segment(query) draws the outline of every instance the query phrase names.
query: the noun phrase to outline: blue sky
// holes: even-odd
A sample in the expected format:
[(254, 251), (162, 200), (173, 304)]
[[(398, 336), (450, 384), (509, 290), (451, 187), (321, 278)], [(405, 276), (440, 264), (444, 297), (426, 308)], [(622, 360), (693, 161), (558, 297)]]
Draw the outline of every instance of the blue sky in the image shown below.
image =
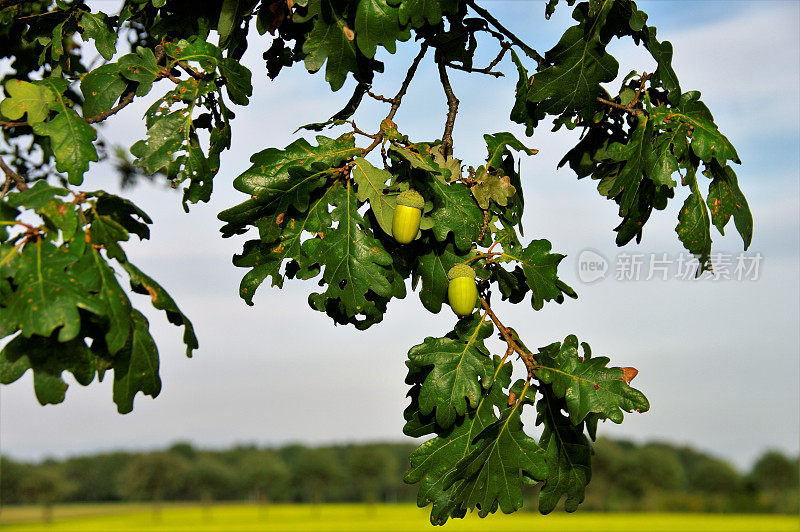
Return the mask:
[[(698, 89), (743, 159), (737, 173), (756, 220), (752, 251), (764, 256), (758, 281), (615, 281), (612, 268), (619, 253), (677, 254), (683, 251), (673, 230), (684, 191), (668, 210), (654, 214), (641, 245), (613, 246), (616, 206), (598, 196), (593, 182), (576, 179), (569, 169), (556, 170), (556, 163), (576, 139), (576, 132), (551, 133), (545, 124), (526, 142), (541, 153), (521, 162), (526, 204), (526, 238), (549, 238), (555, 250), (569, 255), (562, 263), (562, 277), (579, 292), (579, 298), (535, 312), (525, 305), (500, 305), (497, 313), (532, 345), (545, 345), (573, 333), (618, 365), (633, 365), (641, 371), (634, 383), (648, 395), (653, 409), (644, 415), (627, 415), (623, 425), (602, 424), (601, 434), (644, 441), (655, 439), (691, 444), (746, 465), (767, 447), (798, 453), (800, 402), (799, 330), (800, 200), (800, 2), (640, 1), (640, 6), (675, 48), (674, 64), (684, 90)], [(266, 147), (288, 145), (298, 125), (327, 118), (349, 98), (352, 81), (332, 96), (319, 74), (310, 75), (297, 66), (269, 83), (260, 57), (264, 39), (254, 39), (244, 60), (254, 72), (254, 102), (234, 122), (234, 148), (225, 154), (211, 204), (195, 206), (187, 216), (180, 208), (178, 195), (158, 186), (143, 186), (127, 194), (156, 220), (151, 241), (130, 244), (129, 257), (170, 291), (197, 327), (201, 348), (192, 360), (182, 357), (179, 332), (156, 314), (148, 313), (161, 350), (163, 391), (156, 400), (138, 396), (133, 413), (122, 417), (114, 411), (109, 381), (86, 388), (72, 382), (63, 405), (41, 407), (35, 402), (30, 376), (0, 390), (0, 442), (4, 453), (27, 459), (104, 449), (154, 447), (182, 439), (210, 447), (240, 443), (279, 444), (291, 441), (314, 443), (401, 439), (406, 350), (426, 337), (447, 332), (456, 319), (446, 310), (436, 316), (426, 313), (415, 294), (391, 303), (386, 321), (362, 333), (333, 325), (328, 318), (309, 309), (305, 299), (313, 287), (291, 282), (281, 291), (262, 286), (251, 309), (238, 298), (238, 281), (244, 273), (229, 262), (245, 238), (221, 240), (215, 213), (245, 199), (230, 186), (234, 177), (249, 166), (249, 155)], [(523, 138), (525, 133), (508, 119), (516, 76), (508, 58), (499, 66), (510, 75), (498, 80), (452, 73), (453, 88), (462, 102), (454, 136), (456, 153), (469, 164), (478, 165), (485, 155), (482, 132), (511, 131)], [(403, 132), (420, 141), (440, 137), (446, 107), (435, 70), (429, 62), (422, 65), (395, 120)], [(487, 6), (512, 30), (544, 52), (570, 23), (570, 8), (563, 4), (549, 22), (543, 19), (543, 2), (486, 2)], [(143, 100), (128, 107), (100, 130), (105, 139), (129, 144), (145, 135), (141, 114), (149, 104)], [(388, 72), (375, 81), (374, 91), (393, 95), (417, 47), (406, 42), (394, 57), (384, 52)], [(594, 249), (612, 264), (608, 279), (584, 285), (577, 275), (577, 258), (584, 249)], [(623, 75), (633, 68), (652, 71), (652, 61), (629, 41), (611, 44)], [(356, 117), (361, 129), (373, 129), (387, 109), (368, 101)], [(110, 169), (99, 166), (92, 171), (84, 188), (117, 188)], [(733, 254), (741, 251), (741, 241), (731, 226), (725, 237), (715, 234), (715, 250)], [(110, 2), (95, 3), (108, 11)]]

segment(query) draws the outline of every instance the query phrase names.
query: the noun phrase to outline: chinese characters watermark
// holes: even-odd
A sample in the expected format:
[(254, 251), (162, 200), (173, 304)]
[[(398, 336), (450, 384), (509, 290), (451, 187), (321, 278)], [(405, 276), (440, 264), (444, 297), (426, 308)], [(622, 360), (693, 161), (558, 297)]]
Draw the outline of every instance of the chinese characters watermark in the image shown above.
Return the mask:
[(710, 258), (713, 270), (697, 275), (700, 264), (698, 258), (691, 254), (683, 252), (676, 255), (665, 253), (621, 253), (616, 256), (614, 262), (610, 263), (603, 255), (593, 250), (583, 250), (578, 257), (578, 278), (585, 283), (593, 283), (611, 276), (618, 281), (644, 281), (657, 280), (666, 281), (671, 279), (686, 280), (713, 280), (757, 281), (760, 277), (763, 258), (760, 252), (752, 253), (711, 253)]

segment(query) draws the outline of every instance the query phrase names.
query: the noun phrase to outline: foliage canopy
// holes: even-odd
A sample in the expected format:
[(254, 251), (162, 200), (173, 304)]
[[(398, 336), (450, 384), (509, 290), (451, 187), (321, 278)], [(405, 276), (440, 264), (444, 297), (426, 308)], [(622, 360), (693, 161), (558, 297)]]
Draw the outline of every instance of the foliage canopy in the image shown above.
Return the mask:
[[(650, 409), (645, 395), (630, 386), (635, 369), (614, 367), (573, 336), (533, 351), (495, 314), (491, 296), (541, 309), (545, 303), (578, 297), (557, 275), (562, 258), (546, 239), (523, 240), (521, 223), (525, 205), (518, 158), (537, 153), (509, 132), (485, 133), (486, 164), (466, 168), (456, 156), (452, 136), (459, 103), (447, 73), (453, 69), (499, 77), (498, 65), (509, 56), (518, 79), (510, 119), (531, 134), (545, 120), (583, 134), (559, 163), (595, 180), (599, 194), (619, 205), (618, 245), (640, 240), (653, 210), (662, 210), (686, 186), (676, 231), (681, 243), (699, 259), (699, 273), (711, 268), (711, 224), (722, 232), (732, 217), (746, 249), (752, 237), (752, 218), (731, 164), (741, 163), (734, 147), (718, 129), (697, 91), (683, 91), (671, 64), (672, 50), (632, 0), (569, 1), (575, 22), (552, 49), (540, 54), (473, 0), (216, 0), (125, 0), (116, 14), (94, 11), (81, 0), (0, 0), (0, 49), (14, 71), (2, 77), (6, 95), (0, 103), (0, 165), (5, 175), (0, 212), (0, 333), (7, 341), (0, 355), (0, 382), (8, 384), (31, 369), (36, 396), (42, 404), (63, 402), (67, 385), (60, 376), (68, 370), (82, 386), (113, 372), (113, 399), (121, 413), (131, 412), (137, 392), (155, 397), (161, 389), (158, 352), (145, 316), (133, 306), (121, 278), (182, 329), (188, 356), (199, 346), (190, 321), (162, 287), (128, 260), (124, 247), (132, 235), (147, 240), (151, 219), (130, 201), (108, 192), (79, 190), (89, 165), (110, 156), (97, 138), (96, 125), (111, 118), (139, 97), (155, 100), (145, 114), (146, 132), (118, 165), (124, 178), (157, 174), (183, 190), (183, 209), (210, 199), (223, 152), (230, 148), (236, 107), (251, 104), (254, 75), (240, 60), (249, 44), (269, 42), (263, 56), (270, 79), (300, 61), (311, 72), (324, 71), (325, 81), (337, 92), (351, 75), (357, 83), (348, 104), (327, 121), (301, 126), (308, 131), (346, 130), (259, 151), (233, 185), (248, 198), (220, 213), (222, 237), (252, 234), (232, 263), (246, 269), (239, 293), (249, 305), (261, 283), (281, 287), (287, 279), (317, 280), (321, 290), (309, 295), (309, 305), (339, 323), (365, 329), (384, 319), (390, 300), (407, 296), (409, 278), (425, 309), (437, 314), (447, 302), (448, 271), (458, 263), (475, 269), (480, 309), (457, 321), (451, 332), (411, 347), (407, 361), (410, 404), (405, 413), (405, 434), (432, 437), (411, 454), (406, 481), (420, 484), (418, 504), (432, 504), (431, 521), (437, 525), (476, 508), (481, 516), (522, 506), (521, 486), (541, 483), (539, 510), (547, 514), (565, 497), (568, 512), (578, 508), (591, 476), (592, 443), (600, 420), (622, 423), (623, 413)], [(411, 140), (393, 120), (421, 62), (433, 56), (447, 103), (441, 139)], [(377, 49), (395, 53), (399, 42), (419, 50), (393, 98), (372, 93), (371, 82), (385, 70)], [(629, 72), (614, 95), (607, 86), (619, 76), (619, 64), (606, 48), (615, 37), (644, 47), (658, 66), (653, 73)], [(401, 246), (390, 236), (399, 193), (412, 189), (424, 198), (417, 239)], [(386, 118), (368, 133), (351, 119), (365, 96), (388, 104)], [(530, 408), (543, 431), (537, 441), (527, 433), (520, 414)], [(497, 45), (498, 55), (484, 68), (473, 63), (476, 50)], [(504, 356), (492, 355), (484, 342), (496, 333), (508, 345)], [(527, 378), (512, 381), (512, 358), (521, 360)], [(559, 0), (548, 0), (546, 17), (555, 11)], [(252, 23), (265, 40), (250, 38)]]

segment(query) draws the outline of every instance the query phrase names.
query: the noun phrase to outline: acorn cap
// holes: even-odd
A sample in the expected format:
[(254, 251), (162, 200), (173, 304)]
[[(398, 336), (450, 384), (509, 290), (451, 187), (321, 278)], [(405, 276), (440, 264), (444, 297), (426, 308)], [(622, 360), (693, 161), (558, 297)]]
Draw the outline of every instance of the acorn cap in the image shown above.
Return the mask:
[(474, 279), (476, 278), (476, 273), (471, 267), (464, 263), (460, 263), (453, 266), (449, 271), (447, 275), (448, 279), (451, 280), (458, 278), (464, 277)]
[(398, 195), (397, 200), (398, 204), (422, 210), (424, 207), (424, 200), (422, 196), (414, 190), (410, 189), (403, 192)]

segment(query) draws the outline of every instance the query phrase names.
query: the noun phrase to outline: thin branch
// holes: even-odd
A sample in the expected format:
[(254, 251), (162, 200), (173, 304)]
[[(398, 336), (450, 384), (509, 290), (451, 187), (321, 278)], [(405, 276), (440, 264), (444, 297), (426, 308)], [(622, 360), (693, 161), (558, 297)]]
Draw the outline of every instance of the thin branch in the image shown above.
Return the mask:
[(385, 97), (385, 96), (378, 94), (373, 93), (373, 92), (368, 90), (367, 95), (378, 101), (392, 104), (394, 103), (394, 99)]
[(485, 235), (488, 225), (490, 218), (490, 214), (488, 210), (484, 210), (484, 217), (480, 233), (478, 237), (477, 242), (478, 242), (482, 241)]
[(0, 199), (2, 199), (8, 193), (12, 181), (12, 177), (6, 176), (2, 191), (0, 193)]
[(633, 115), (638, 115), (644, 113), (644, 109), (637, 109), (627, 106), (599, 97), (595, 98), (599, 102), (624, 112), (627, 112)]
[(189, 65), (181, 61), (178, 61), (177, 64), (179, 66), (189, 75), (194, 78), (198, 80), (204, 80), (204, 75)]
[(496, 326), (506, 342), (509, 348), (513, 349), (520, 357), (524, 361), (530, 375), (538, 364), (533, 357), (533, 355), (525, 350), (518, 344), (509, 328), (503, 325), (484, 298), (480, 296), (480, 301), (488, 316), (489, 316)]
[(6, 164), (0, 155), (0, 168), (6, 174), (7, 179), (13, 180), (18, 190), (23, 191), (29, 188), (25, 180), (10, 168)]
[(521, 48), (525, 53), (539, 62), (543, 60), (542, 56), (505, 27), (485, 9), (479, 6), (472, 0), (466, 0), (465, 3), (478, 13), (481, 16), (515, 44)]
[(646, 72), (643, 72), (641, 79), (639, 88), (636, 91), (634, 100), (630, 104), (631, 106), (636, 105), (639, 101), (642, 93), (644, 89), (645, 83), (650, 79), (651, 75)]
[(501, 49), (497, 56), (489, 63), (489, 65), (483, 68), (477, 68), (467, 67), (450, 62), (447, 63), (447, 66), (454, 69), (472, 73), (481, 73), (493, 76), (497, 78), (505, 76), (502, 72), (492, 70), (503, 58), (508, 50), (511, 46), (509, 42), (501, 41)]
[(427, 42), (423, 42), (419, 52), (413, 61), (399, 90), (393, 99), (394, 100), (390, 111), (386, 119), (392, 120), (400, 106), (402, 99), (406, 93), (411, 81), (413, 78), (420, 63), (427, 51), (428, 47)]
[(442, 146), (441, 150), (443, 157), (447, 158), (452, 152), (453, 141), (452, 137), (452, 133), (458, 109), (459, 101), (453, 93), (446, 70), (446, 66), (444, 62), (439, 62), (438, 67), (440, 79), (443, 88), (447, 99), (448, 111), (444, 131), (442, 137)]
[(372, 134), (365, 132), (359, 128), (357, 126), (354, 120), (348, 120), (347, 122), (352, 126), (354, 133), (359, 134), (363, 136), (375, 139), (380, 134)]
[(504, 77), (504, 73), (497, 71), (493, 71), (488, 67), (478, 69), (474, 68), (470, 68), (450, 62), (447, 62), (446, 66), (453, 69), (462, 71), (470, 73), (480, 73), (489, 75), (493, 76), (497, 78)]
[(121, 98), (119, 103), (114, 107), (95, 116), (85, 119), (86, 123), (94, 123), (103, 121), (115, 114), (128, 105), (135, 99), (135, 91), (131, 90)]
[[(427, 52), (428, 46), (427, 42), (423, 41), (419, 52), (413, 61), (399, 90), (395, 97), (391, 99), (392, 106), (385, 120), (392, 120), (400, 106), (402, 101), (421, 61)], [(370, 152), (376, 147), (383, 142), (384, 138), (383, 131), (380, 131), (370, 145), (362, 150), (363, 156)], [(369, 94), (374, 97), (376, 95)], [(385, 101), (389, 100), (384, 98)]]

